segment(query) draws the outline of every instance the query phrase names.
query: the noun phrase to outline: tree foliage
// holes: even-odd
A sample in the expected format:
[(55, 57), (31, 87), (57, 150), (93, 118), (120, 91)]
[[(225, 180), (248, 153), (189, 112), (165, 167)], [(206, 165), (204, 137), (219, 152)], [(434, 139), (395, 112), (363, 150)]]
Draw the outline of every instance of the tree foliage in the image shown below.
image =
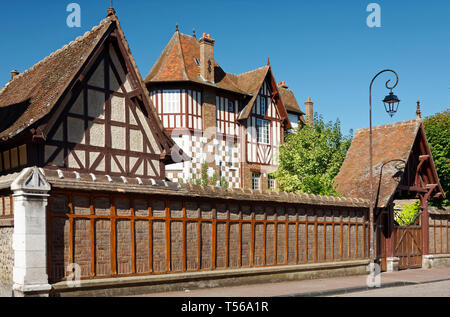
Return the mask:
[(438, 113), (432, 116), (425, 118), (424, 123), (426, 134), (440, 182), (446, 195), (445, 199), (442, 198), (433, 200), (432, 204), (437, 205), (450, 206), (450, 201), (449, 197), (450, 193), (450, 109), (447, 109), (441, 113)]
[(341, 132), (340, 121), (324, 123), (323, 117), (315, 114), (313, 127), (310, 126), (298, 127), (297, 132), (286, 135), (286, 142), (280, 146), (279, 161), (279, 169), (273, 174), (276, 179), (281, 191), (300, 193), (307, 193), (321, 195), (331, 195), (338, 196), (333, 184), (336, 177), (344, 160), (352, 139), (350, 131), (350, 136), (344, 136)]
[(402, 207), (395, 207), (394, 219), (398, 224), (402, 226), (406, 225), (410, 225), (414, 223), (416, 221), (420, 211), (420, 200), (416, 200), (414, 203), (405, 205)]

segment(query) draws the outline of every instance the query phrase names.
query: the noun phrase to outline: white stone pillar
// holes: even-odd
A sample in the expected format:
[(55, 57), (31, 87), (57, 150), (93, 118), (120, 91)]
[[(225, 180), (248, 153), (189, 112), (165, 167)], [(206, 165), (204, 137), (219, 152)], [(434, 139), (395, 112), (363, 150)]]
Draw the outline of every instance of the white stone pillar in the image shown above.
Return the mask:
[(387, 268), (386, 271), (389, 272), (395, 272), (399, 271), (398, 264), (399, 266), (399, 260), (401, 260), (397, 257), (388, 257), (386, 260), (386, 264)]
[(20, 297), (25, 296), (48, 296), (51, 288), (48, 282), (46, 251), (46, 210), (48, 193), (51, 188), (44, 175), (35, 167), (24, 169), (10, 186), (13, 192), (14, 214), (14, 226), (13, 243), (14, 257), (13, 280), (13, 288), (14, 296)]

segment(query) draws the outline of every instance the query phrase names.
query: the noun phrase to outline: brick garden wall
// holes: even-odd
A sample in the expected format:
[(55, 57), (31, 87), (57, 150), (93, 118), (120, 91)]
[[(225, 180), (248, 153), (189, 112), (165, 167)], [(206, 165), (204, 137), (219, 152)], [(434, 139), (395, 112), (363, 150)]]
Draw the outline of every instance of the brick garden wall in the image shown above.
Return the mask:
[(50, 195), (48, 208), (49, 224), (48, 254), (49, 258), (49, 277), (52, 283), (62, 280), (67, 276), (66, 268), (71, 262), (80, 265), (82, 278), (93, 278), (216, 270), (311, 263), (342, 261), (368, 258), (368, 210), (364, 207), (354, 207), (312, 204), (248, 201), (243, 200), (147, 195), (94, 194), (79, 192), (54, 192)]

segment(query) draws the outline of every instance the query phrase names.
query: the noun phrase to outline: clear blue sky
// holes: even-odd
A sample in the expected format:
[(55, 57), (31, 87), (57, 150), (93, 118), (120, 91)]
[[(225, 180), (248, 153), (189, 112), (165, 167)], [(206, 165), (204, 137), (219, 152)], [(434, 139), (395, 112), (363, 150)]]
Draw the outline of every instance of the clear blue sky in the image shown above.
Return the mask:
[[(399, 74), (400, 82), (395, 92), (402, 101), (398, 113), (391, 119), (385, 112), (381, 101), (387, 93), (384, 84), (390, 75), (379, 78), (374, 85), (374, 125), (391, 123), (415, 118), (416, 99), (421, 99), (424, 117), (450, 108), (450, 1), (444, 0), (413, 1), (387, 0), (363, 1), (359, 0), (281, 1), (251, 0), (181, 0), (177, 1), (145, 0), (115, 0), (114, 5), (141, 73), (145, 77), (174, 32), (177, 22), (182, 33), (191, 34), (194, 27), (198, 35), (209, 32), (216, 41), (216, 59), (226, 72), (241, 73), (265, 65), (269, 56), (277, 81), (285, 80), (295, 93), (302, 108), (307, 97), (311, 97), (315, 103), (315, 110), (322, 114), (326, 121), (340, 119), (344, 132), (368, 126), (368, 88), (371, 78), (383, 68), (394, 68)], [(74, 1), (56, 0), (34, 1), (3, 2), (0, 14), (0, 28), (2, 32), (0, 67), (0, 87), (9, 81), (11, 69), (25, 70), (54, 51), (83, 34), (105, 17), (109, 0), (82, 0)], [(66, 7), (71, 1), (80, 4), (82, 11), (82, 28), (68, 28)], [(368, 28), (366, 7), (371, 1), (381, 5), (381, 28)]]

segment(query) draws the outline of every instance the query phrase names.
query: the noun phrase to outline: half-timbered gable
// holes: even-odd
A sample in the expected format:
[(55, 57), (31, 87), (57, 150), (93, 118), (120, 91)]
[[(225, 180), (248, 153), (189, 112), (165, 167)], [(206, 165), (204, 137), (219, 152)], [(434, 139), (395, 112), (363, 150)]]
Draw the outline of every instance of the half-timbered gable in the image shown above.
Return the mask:
[(200, 39), (180, 33), (178, 28), (146, 78), (146, 84), (164, 127), (170, 131), (178, 130), (172, 138), (192, 157), (192, 161), (167, 167), (167, 177), (172, 180), (200, 178), (202, 166), (210, 155), (214, 158), (208, 162), (210, 176), (215, 172), (219, 179), (223, 178), (233, 187), (249, 187), (244, 179), (246, 174), (243, 170), (277, 165), (276, 153), (286, 130), (291, 128), (270, 64), (249, 72), (237, 75), (224, 72), (214, 58), (214, 41), (207, 33)]
[(248, 162), (269, 165), (273, 165), (277, 164), (276, 157), (276, 152), (282, 140), (283, 130), (281, 117), (277, 108), (276, 103), (272, 96), (273, 91), (267, 81), (264, 81), (258, 94), (250, 115), (246, 121), (247, 135), (247, 158)]
[[(52, 93), (54, 104), (47, 103), (47, 113), (41, 118), (31, 118), (32, 125), (24, 129), (20, 138), (31, 137), (34, 141), (28, 151), (21, 145), (16, 147), (14, 162), (25, 163), (23, 157), (31, 158), (30, 163), (50, 169), (55, 169), (112, 176), (164, 178), (165, 171), (164, 162), (168, 163), (172, 162), (172, 149), (179, 153), (174, 143), (166, 133), (160, 123), (131, 54), (117, 18), (113, 15), (104, 20), (100, 25), (80, 38), (53, 54), (44, 61), (20, 76), (19, 81), (25, 84), (24, 77), (33, 80), (37, 73), (41, 76), (59, 75), (68, 82), (66, 88), (59, 97), (56, 90), (41, 91), (42, 98)], [(61, 58), (69, 65), (71, 60), (79, 64), (77, 71), (64, 73), (64, 69), (54, 69), (52, 59), (56, 65)], [(20, 89), (14, 78), (10, 84), (15, 89)], [(30, 108), (36, 107), (33, 98), (41, 100), (32, 95)], [(8, 87), (2, 92), (7, 95), (13, 93)], [(81, 50), (81, 47), (89, 45), (89, 49)], [(30, 115), (26, 110), (25, 115)]]

